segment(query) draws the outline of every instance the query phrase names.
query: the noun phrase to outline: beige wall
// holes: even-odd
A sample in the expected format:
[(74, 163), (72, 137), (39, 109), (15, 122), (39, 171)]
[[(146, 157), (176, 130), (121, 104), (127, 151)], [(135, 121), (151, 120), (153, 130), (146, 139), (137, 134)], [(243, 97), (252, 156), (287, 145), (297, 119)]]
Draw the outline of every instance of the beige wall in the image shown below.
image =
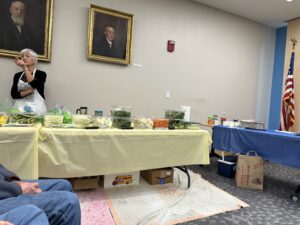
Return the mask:
[[(175, 108), (181, 105), (190, 105), (192, 109), (191, 119), (206, 122), (208, 115), (225, 112), (232, 118), (255, 118), (267, 122), (271, 85), (273, 56), (275, 39), (275, 31), (262, 25), (186, 0), (95, 0), (91, 1), (73, 0), (55, 0), (54, 11), (52, 58), (51, 64), (40, 63), (39, 68), (46, 71), (48, 75), (46, 86), (46, 97), (48, 108), (57, 103), (66, 105), (73, 111), (79, 106), (88, 106), (91, 114), (95, 108), (102, 108), (107, 114), (112, 104), (133, 106), (134, 115), (161, 116), (165, 108)], [(133, 64), (141, 64), (142, 68), (131, 66), (122, 66), (86, 60), (88, 11), (90, 3), (134, 14), (133, 51)], [(8, 96), (12, 82), (13, 74), (18, 71), (10, 58), (0, 58), (0, 97)], [(170, 39), (176, 41), (176, 50), (172, 55), (166, 51), (166, 42)], [(171, 93), (171, 99), (165, 99), (165, 93), (168, 89)]]
[(295, 55), (294, 80), (295, 102), (295, 124), (292, 130), (299, 131), (300, 129), (300, 96), (300, 66), (299, 61), (300, 63), (300, 19), (295, 19), (297, 20), (293, 20), (288, 23), (287, 38), (286, 44), (285, 63), (284, 70), (283, 87), (283, 91), (284, 93), (285, 86), (285, 82), (289, 67), (292, 49), (291, 39), (295, 37), (298, 42), (295, 49)]

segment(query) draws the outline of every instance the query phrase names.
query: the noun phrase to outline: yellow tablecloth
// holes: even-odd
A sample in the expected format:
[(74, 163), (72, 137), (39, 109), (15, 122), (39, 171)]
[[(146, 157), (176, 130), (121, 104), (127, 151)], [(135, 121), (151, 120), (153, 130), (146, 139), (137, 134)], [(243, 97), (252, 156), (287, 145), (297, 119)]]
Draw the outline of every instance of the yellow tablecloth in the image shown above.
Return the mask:
[(211, 143), (211, 138), (208, 132), (203, 130), (117, 130), (119, 129), (101, 130), (67, 129), (41, 128), (39, 139), (39, 177), (62, 178), (101, 175), (116, 173), (135, 171), (173, 166), (199, 164), (209, 164), (209, 147)]
[(39, 127), (0, 127), (0, 163), (10, 170), (14, 172), (22, 179), (38, 179), (38, 133)]

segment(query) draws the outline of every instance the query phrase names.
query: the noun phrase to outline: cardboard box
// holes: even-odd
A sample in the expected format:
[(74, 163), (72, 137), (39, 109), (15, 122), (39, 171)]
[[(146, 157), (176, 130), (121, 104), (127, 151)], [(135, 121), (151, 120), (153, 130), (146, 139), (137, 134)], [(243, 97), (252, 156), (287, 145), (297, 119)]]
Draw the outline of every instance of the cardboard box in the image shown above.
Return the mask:
[(136, 172), (121, 173), (108, 175), (104, 175), (102, 182), (103, 187), (105, 188), (118, 187), (123, 186), (138, 185), (139, 183), (140, 175), (140, 171), (134, 171)]
[(71, 181), (74, 190), (94, 189), (98, 188), (99, 177), (97, 176), (95, 177), (89, 177), (73, 178)]
[(150, 184), (152, 185), (161, 184), (173, 183), (173, 178), (174, 172), (172, 168), (163, 168), (159, 169), (156, 169), (143, 171), (141, 172), (141, 176)]

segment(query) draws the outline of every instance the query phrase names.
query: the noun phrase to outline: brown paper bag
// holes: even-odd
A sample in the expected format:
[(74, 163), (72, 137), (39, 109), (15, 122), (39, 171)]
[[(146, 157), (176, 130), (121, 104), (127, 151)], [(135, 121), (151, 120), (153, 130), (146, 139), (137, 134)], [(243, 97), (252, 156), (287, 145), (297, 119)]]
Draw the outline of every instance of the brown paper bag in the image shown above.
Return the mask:
[[(245, 155), (239, 155), (237, 165), (235, 180), (236, 186), (239, 187), (253, 189), (263, 190), (263, 168), (264, 166), (262, 157), (257, 156), (257, 153), (254, 151), (250, 151)], [(250, 152), (254, 152), (256, 156), (250, 156), (249, 154)]]

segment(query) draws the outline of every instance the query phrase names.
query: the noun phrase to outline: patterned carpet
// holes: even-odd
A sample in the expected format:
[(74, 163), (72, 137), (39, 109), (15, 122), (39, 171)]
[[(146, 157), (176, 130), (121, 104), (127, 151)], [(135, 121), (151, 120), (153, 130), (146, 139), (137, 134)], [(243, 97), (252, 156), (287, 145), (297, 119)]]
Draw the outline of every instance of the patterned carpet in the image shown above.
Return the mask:
[(268, 162), (265, 163), (264, 180), (264, 191), (258, 191), (254, 190), (242, 189), (235, 187), (234, 179), (225, 178), (217, 174), (217, 159), (212, 159), (211, 165), (202, 167), (194, 166), (190, 167), (193, 171), (201, 174), (203, 178), (220, 188), (230, 193), (241, 200), (244, 201), (251, 206), (237, 211), (220, 214), (204, 219), (180, 224), (183, 225), (197, 225), (201, 224), (208, 225), (267, 225), (296, 225), (300, 224), (300, 201), (294, 202), (290, 200), (290, 196), (300, 182), (300, 170), (295, 169)]

